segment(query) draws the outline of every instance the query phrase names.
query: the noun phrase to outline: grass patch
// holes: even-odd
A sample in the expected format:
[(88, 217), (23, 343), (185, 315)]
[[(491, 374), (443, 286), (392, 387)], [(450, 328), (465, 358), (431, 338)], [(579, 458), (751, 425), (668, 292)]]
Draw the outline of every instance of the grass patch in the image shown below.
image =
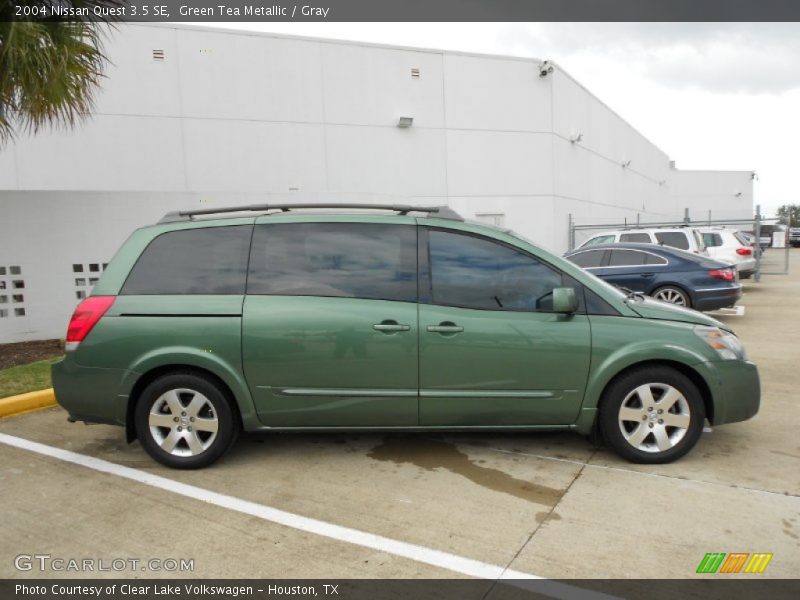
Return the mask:
[(52, 387), (50, 370), (50, 366), (62, 357), (57, 357), (49, 359), (38, 361), (27, 364), (0, 370), (0, 398), (3, 398), (32, 391), (36, 391)]

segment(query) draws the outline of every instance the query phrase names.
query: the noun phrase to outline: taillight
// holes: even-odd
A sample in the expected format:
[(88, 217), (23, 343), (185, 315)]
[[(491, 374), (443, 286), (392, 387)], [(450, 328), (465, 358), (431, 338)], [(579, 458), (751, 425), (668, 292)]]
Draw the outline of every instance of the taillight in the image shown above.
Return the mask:
[(76, 308), (68, 326), (66, 338), (67, 347), (74, 347), (85, 338), (100, 319), (115, 301), (115, 296), (94, 296), (84, 299)]
[(728, 269), (714, 269), (708, 271), (709, 276), (713, 278), (728, 281), (735, 281), (735, 274), (732, 270)]
[(745, 247), (741, 247), (736, 249), (736, 253), (743, 256), (749, 256), (753, 253), (752, 252), (751, 248)]

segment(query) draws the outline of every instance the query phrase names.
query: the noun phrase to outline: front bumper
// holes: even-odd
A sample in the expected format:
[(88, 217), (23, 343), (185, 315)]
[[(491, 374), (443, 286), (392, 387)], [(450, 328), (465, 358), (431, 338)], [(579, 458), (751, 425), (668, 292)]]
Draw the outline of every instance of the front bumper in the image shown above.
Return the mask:
[(712, 395), (713, 403), (713, 414), (710, 420), (713, 425), (718, 425), (743, 421), (751, 418), (758, 412), (760, 405), (760, 379), (756, 365), (750, 361), (729, 360), (702, 363), (696, 366), (708, 384)]
[(70, 415), (72, 419), (79, 421), (120, 425), (125, 425), (128, 394), (123, 384), (127, 371), (123, 369), (113, 369), (82, 366), (76, 363), (69, 351), (63, 360), (53, 364), (51, 368), (52, 381), (56, 400)]

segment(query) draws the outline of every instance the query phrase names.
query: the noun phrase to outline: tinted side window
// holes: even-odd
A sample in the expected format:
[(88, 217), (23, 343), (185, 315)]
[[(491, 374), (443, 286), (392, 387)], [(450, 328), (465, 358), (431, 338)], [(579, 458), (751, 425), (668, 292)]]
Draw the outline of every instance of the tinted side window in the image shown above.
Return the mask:
[(650, 253), (645, 253), (645, 264), (652, 265), (667, 265), (668, 263), (667, 259)]
[(133, 267), (120, 293), (124, 295), (187, 294), (244, 294), (247, 263), (252, 227), (247, 225), (182, 230), (165, 233), (152, 240)]
[(615, 235), (602, 235), (592, 238), (583, 244), (583, 246), (590, 246), (603, 244), (608, 243), (613, 243), (615, 240)]
[(433, 302), (437, 304), (489, 310), (528, 311), (549, 311), (552, 307), (552, 289), (562, 286), (562, 274), (532, 257), (507, 246), (477, 237), (454, 233), (432, 230), (430, 234), (430, 256)]
[(254, 232), (247, 292), (253, 294), (340, 297), (402, 301), (417, 301), (417, 239), (415, 226), (368, 223), (287, 223), (257, 225)]
[(685, 250), (689, 250), (689, 244), (687, 236), (681, 232), (656, 232), (655, 235), (658, 242), (660, 244)]
[(636, 266), (645, 264), (646, 254), (642, 252), (631, 250), (615, 250), (611, 250), (611, 253), (608, 266)]
[(717, 247), (723, 245), (723, 241), (721, 235), (716, 233), (703, 233), (702, 237), (704, 244), (708, 247)]
[(583, 268), (600, 267), (606, 252), (606, 250), (592, 250), (578, 253), (569, 257), (568, 260)]
[(648, 243), (651, 243), (651, 239), (649, 233), (624, 233), (626, 234), (621, 234), (620, 239), (621, 242)]

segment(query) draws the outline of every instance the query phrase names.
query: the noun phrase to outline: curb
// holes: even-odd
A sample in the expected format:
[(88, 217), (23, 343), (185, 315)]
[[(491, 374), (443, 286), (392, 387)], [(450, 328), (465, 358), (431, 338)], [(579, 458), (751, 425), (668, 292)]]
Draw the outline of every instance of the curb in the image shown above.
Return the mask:
[(26, 393), (18, 395), (0, 399), (0, 418), (3, 418), (17, 415), (52, 406), (56, 404), (53, 387), (48, 389)]

